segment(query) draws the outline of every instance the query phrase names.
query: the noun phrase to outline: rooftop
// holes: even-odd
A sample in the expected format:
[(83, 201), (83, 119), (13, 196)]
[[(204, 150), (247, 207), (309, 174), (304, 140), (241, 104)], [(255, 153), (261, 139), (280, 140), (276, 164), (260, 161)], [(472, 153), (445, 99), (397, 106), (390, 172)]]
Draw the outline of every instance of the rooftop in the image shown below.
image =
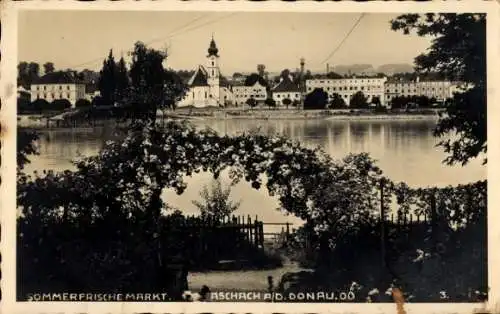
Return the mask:
[(39, 80), (34, 81), (33, 84), (84, 84), (84, 83), (75, 77), (72, 73), (68, 72), (57, 71), (59, 72), (54, 72), (46, 74), (38, 79)]
[(271, 90), (274, 92), (299, 92), (301, 91), (298, 85), (292, 82), (292, 80), (288, 79), (283, 79)]

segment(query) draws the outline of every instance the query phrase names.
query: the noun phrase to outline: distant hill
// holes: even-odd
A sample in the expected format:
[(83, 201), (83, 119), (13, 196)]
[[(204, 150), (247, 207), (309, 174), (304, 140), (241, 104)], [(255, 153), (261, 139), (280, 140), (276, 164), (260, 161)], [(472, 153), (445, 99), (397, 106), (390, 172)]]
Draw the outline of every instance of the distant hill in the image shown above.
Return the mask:
[(377, 73), (371, 64), (353, 64), (351, 65), (338, 65), (334, 66), (332, 70), (337, 73), (342, 75), (349, 74), (372, 74)]
[(387, 75), (391, 75), (395, 73), (401, 73), (414, 72), (414, 67), (410, 64), (385, 64), (378, 67), (377, 72), (381, 72), (387, 74)]

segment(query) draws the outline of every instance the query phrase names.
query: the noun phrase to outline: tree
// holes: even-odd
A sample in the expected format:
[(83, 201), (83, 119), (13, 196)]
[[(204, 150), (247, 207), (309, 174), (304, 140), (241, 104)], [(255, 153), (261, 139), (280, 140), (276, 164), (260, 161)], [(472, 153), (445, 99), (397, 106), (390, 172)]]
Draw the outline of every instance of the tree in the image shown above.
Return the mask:
[(39, 137), (37, 133), (33, 131), (24, 130), (17, 127), (17, 165), (18, 171), (23, 170), (26, 164), (30, 163), (30, 160), (28, 158), (29, 155), (38, 155), (38, 150), (35, 144)]
[(225, 188), (223, 187), (220, 179), (217, 179), (213, 181), (210, 188), (205, 185), (200, 193), (202, 201), (195, 201), (191, 202), (200, 210), (202, 218), (207, 218), (209, 217), (219, 221), (228, 217), (239, 208), (241, 202), (233, 202), (230, 200), (231, 188), (229, 187)]
[[(451, 134), (439, 144), (449, 156), (443, 161), (450, 165), (458, 163), (464, 165), (472, 159), (487, 153), (486, 98), (486, 14), (473, 14), (469, 13), (459, 14), (452, 13), (440, 14), (428, 14), (423, 15), (415, 14), (408, 14), (402, 15), (391, 21), (392, 30), (402, 30), (405, 35), (415, 30), (419, 36), (434, 36), (433, 41), (429, 51), (415, 58), (416, 70), (420, 72), (437, 72), (449, 79), (464, 82), (463, 91), (454, 95), (452, 103), (446, 107), (446, 112), (441, 115), (434, 133), (435, 137), (444, 137)], [(484, 163), (488, 160), (484, 157)]]
[(258, 74), (257, 73), (253, 73), (245, 78), (245, 86), (252, 86), (256, 83), (259, 82), (259, 84), (267, 88), (268, 86), (268, 85), (264, 78)]
[(127, 92), (130, 84), (129, 83), (128, 71), (124, 60), (122, 56), (115, 68), (115, 72), (116, 71), (114, 75), (115, 79), (115, 99), (119, 102), (121, 102), (126, 95)]
[(17, 67), (18, 69), (17, 84), (26, 88), (28, 88), (30, 84), (30, 81), (28, 73), (28, 63), (26, 62), (20, 62)]
[(93, 98), (91, 102), (91, 106), (93, 107), (106, 106), (107, 104), (101, 96), (97, 96)]
[(116, 66), (114, 59), (112, 50), (110, 50), (108, 58), (103, 61), (103, 66), (100, 72), (98, 87), (103, 101), (110, 105), (114, 105), (115, 101), (116, 89), (116, 75), (117, 71)]
[(188, 88), (181, 77), (174, 71), (166, 70), (164, 75), (165, 97), (164, 102), (161, 109), (170, 109), (174, 110), (178, 101), (180, 101), (185, 94), (187, 92)]
[(427, 108), (431, 107), (432, 103), (430, 98), (422, 95), (423, 96), (417, 96), (415, 100), (416, 104), (421, 108)]
[(69, 100), (65, 99), (55, 99), (50, 105), (51, 109), (53, 110), (62, 111), (71, 108), (72, 106)]
[(50, 110), (51, 109), (51, 105), (50, 104), (47, 100), (38, 98), (31, 103), (31, 107), (32, 107), (34, 111), (39, 112), (46, 110)]
[(235, 72), (232, 77), (234, 78), (232, 79), (239, 79), (245, 76), (243, 74), (239, 72)]
[(141, 42), (137, 42), (132, 53), (132, 62), (130, 72), (131, 85), (127, 100), (131, 103), (135, 118), (143, 118), (150, 121), (155, 121), (158, 110), (170, 105), (167, 98), (168, 92), (165, 83), (165, 70), (162, 64), (167, 57), (165, 52), (159, 51), (151, 48), (147, 48), (145, 44)]
[(251, 97), (246, 100), (246, 104), (250, 107), (253, 108), (257, 106), (257, 101), (252, 97)]
[(17, 109), (19, 113), (26, 112), (33, 110), (31, 103), (28, 99), (22, 98), (17, 98)]
[(54, 72), (55, 68), (54, 67), (54, 63), (50, 62), (46, 62), (48, 63), (43, 64), (44, 72), (46, 74)]
[(87, 108), (92, 106), (92, 104), (89, 100), (85, 99), (80, 99), (76, 101), (75, 106), (77, 108)]
[(315, 88), (313, 91), (306, 95), (304, 102), (304, 109), (308, 110), (311, 109), (325, 109), (326, 105), (328, 101), (328, 95), (323, 89), (319, 88)]
[(337, 93), (334, 93), (332, 97), (332, 99), (330, 103), (330, 107), (333, 109), (343, 109), (347, 108), (347, 106), (342, 96)]
[(28, 74), (30, 82), (29, 83), (30, 85), (39, 78), (40, 67), (38, 63), (32, 62), (31, 61), (28, 65)]
[(290, 77), (291, 73), (289, 69), (286, 69), (282, 70), (282, 71), (280, 75), (280, 78), (288, 80)]
[(367, 99), (362, 91), (358, 91), (351, 97), (350, 102), (350, 106), (351, 108), (362, 109), (368, 108), (368, 104)]
[(335, 72), (330, 72), (326, 74), (327, 78), (332, 79), (341, 79), (342, 77), (343, 76)]
[(375, 105), (378, 108), (382, 106), (381, 101), (379, 96), (373, 96), (371, 100), (371, 103)]
[(292, 106), (296, 108), (298, 108), (300, 105), (300, 101), (296, 99), (295, 98), (292, 102)]
[(265, 104), (270, 108), (268, 109), (275, 108), (276, 106), (276, 102), (275, 100), (271, 98), (267, 98), (265, 101)]
[(285, 105), (288, 110), (289, 106), (289, 105), (293, 104), (292, 103), (291, 99), (287, 98), (286, 98), (282, 100), (283, 105)]
[(393, 109), (406, 109), (410, 101), (409, 97), (403, 96), (395, 96), (397, 97), (393, 97), (390, 102), (392, 110)]

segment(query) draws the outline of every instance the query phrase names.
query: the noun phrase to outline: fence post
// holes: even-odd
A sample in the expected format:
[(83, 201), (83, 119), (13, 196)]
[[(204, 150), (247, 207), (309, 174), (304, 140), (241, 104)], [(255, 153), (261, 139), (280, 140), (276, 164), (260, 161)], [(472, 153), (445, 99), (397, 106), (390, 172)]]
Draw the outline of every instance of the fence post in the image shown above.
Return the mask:
[(263, 226), (263, 222), (261, 222), (263, 221), (259, 222), (259, 243), (262, 248), (264, 247), (264, 235)]
[(431, 203), (431, 211), (430, 215), (432, 244), (433, 245), (433, 249), (434, 251), (436, 247), (436, 243), (437, 239), (436, 240), (437, 227), (436, 206), (436, 191), (435, 189), (431, 189), (431, 195), (430, 199)]
[(259, 243), (259, 234), (260, 236), (259, 227), (259, 223), (256, 219), (254, 222), (254, 241), (255, 247), (258, 247)]
[(287, 222), (286, 225), (286, 233), (287, 239), (289, 237), (290, 233), (289, 222)]
[(381, 265), (382, 269), (384, 269), (386, 265), (385, 238), (385, 216), (384, 195), (384, 181), (382, 178), (380, 181), (380, 223), (381, 241), (380, 246), (381, 244)]

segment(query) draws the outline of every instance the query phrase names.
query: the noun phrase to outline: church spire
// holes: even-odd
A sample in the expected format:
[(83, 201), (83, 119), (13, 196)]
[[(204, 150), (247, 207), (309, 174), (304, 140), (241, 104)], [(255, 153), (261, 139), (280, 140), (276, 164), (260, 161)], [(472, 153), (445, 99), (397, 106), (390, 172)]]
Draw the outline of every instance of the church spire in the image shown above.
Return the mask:
[(213, 35), (213, 33), (212, 32), (212, 37), (209, 48), (208, 49), (208, 56), (214, 56), (219, 57), (218, 54), (218, 49), (215, 42)]

